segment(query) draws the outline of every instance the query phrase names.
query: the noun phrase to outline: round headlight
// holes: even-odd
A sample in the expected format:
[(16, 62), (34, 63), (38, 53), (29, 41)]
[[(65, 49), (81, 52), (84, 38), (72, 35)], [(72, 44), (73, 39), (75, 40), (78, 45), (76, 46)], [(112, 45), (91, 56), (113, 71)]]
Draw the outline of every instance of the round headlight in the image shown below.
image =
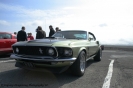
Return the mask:
[(53, 54), (54, 56), (54, 50), (51, 48), (48, 49), (48, 54), (52, 56)]
[(71, 56), (72, 54), (72, 50), (68, 49), (65, 49), (64, 51), (64, 55), (67, 56)]
[(19, 49), (17, 47), (16, 49), (16, 53), (19, 53)]

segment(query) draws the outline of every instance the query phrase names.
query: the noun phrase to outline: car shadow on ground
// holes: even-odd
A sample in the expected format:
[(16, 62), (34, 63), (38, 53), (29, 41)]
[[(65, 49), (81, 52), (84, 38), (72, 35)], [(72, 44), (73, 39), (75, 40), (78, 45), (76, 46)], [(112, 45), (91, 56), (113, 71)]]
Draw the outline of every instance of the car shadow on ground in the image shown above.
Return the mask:
[(90, 65), (94, 63), (98, 63), (100, 61), (95, 61), (92, 59), (91, 59), (87, 61), (86, 64), (86, 68), (90, 66)]
[(10, 54), (5, 54), (7, 55), (0, 55), (0, 60), (9, 60), (10, 58)]
[(12, 88), (10, 87), (15, 88), (27, 88), (25, 87), (32, 88), (46, 88), (44, 87), (49, 88), (58, 88), (63, 85), (67, 83), (69, 83), (79, 78), (77, 77), (75, 77), (69, 74), (64, 73), (62, 74), (54, 74), (48, 71), (36, 70), (29, 70), (17, 68), (17, 69), (10, 70), (8, 71), (0, 72), (0, 88), (5, 88), (7, 87)]
[[(24, 87), (28, 86), (28, 88), (32, 88), (36, 87), (35, 88), (39, 86), (39, 88), (45, 88), (43, 87), (52, 88), (58, 88), (66, 84), (68, 84), (72, 82), (77, 80), (78, 79), (82, 77), (79, 77), (78, 77), (71, 74), (70, 70), (65, 71), (64, 73), (58, 74), (53, 73), (47, 70), (38, 69), (28, 70), (19, 68), (15, 68), (15, 69), (2, 72), (0, 72), (0, 87), (9, 86), (13, 86), (13, 88), (18, 88), (19, 85), (19, 88), (26, 88)], [(92, 64), (96, 62), (92, 60), (91, 60), (90, 59), (87, 63), (86, 69), (87, 68)], [(85, 76), (81, 76), (83, 77)]]
[(6, 54), (4, 55), (0, 55), (0, 59), (5, 58), (9, 58), (10, 56), (10, 54)]

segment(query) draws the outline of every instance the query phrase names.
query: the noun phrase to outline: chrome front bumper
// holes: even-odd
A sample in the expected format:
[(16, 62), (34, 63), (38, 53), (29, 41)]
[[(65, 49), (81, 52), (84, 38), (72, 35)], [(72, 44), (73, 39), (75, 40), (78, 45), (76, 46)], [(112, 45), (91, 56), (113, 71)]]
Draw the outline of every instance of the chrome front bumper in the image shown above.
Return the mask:
[(43, 68), (48, 69), (54, 72), (56, 72), (60, 73), (64, 71), (70, 67), (68, 66), (71, 66), (74, 62), (76, 59), (77, 58), (73, 58), (61, 59), (56, 58), (41, 56), (27, 56), (21, 55), (11, 54), (10, 58), (17, 60), (16, 61), (16, 62), (15, 66), (18, 67), (22, 68), (26, 68), (31, 67), (29, 68), (38, 67), (45, 67)]
[(63, 62), (67, 61), (68, 63), (68, 61), (73, 62), (77, 59), (75, 58), (66, 58), (68, 59), (62, 58), (63, 59), (59, 58), (61, 59), (49, 57), (43, 56), (34, 56), (24, 55), (26, 56), (23, 55), (11, 54), (10, 58), (12, 59), (21, 60), (28, 60), (37, 61), (41, 61), (52, 62), (50, 61), (55, 62)]

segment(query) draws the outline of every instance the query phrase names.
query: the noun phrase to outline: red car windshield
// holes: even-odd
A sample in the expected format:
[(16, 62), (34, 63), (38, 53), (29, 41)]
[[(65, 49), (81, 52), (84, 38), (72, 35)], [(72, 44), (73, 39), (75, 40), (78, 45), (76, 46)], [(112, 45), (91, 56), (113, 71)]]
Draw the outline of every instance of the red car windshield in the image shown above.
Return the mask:
[(1, 33), (0, 34), (0, 39), (11, 39), (12, 38), (11, 34)]

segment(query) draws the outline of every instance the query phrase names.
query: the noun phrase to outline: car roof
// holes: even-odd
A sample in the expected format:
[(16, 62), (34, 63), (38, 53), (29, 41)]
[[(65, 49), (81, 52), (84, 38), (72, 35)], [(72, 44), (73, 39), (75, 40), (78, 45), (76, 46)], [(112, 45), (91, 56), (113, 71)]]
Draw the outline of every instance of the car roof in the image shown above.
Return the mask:
[(84, 31), (88, 33), (92, 33), (93, 34), (92, 32), (84, 30), (61, 30), (64, 31)]
[(6, 34), (4, 33), (9, 34), (10, 34), (14, 36), (17, 36), (13, 33), (7, 32), (0, 32), (0, 34)]
[(60, 30), (63, 31), (87, 31), (85, 30)]
[(0, 32), (1, 33), (13, 34), (14, 33), (6, 32)]

